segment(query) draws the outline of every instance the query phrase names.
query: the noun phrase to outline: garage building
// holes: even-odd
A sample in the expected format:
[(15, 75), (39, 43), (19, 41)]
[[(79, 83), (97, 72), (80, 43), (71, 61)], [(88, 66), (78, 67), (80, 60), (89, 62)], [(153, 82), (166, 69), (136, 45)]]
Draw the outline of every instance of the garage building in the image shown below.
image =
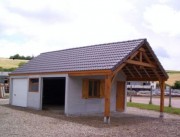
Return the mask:
[(97, 113), (104, 113), (104, 122), (110, 122), (110, 111), (118, 111), (122, 112), (126, 110), (126, 81), (159, 81), (161, 89), (161, 102), (160, 109), (161, 115), (163, 114), (164, 102), (164, 83), (169, 78), (152, 49), (146, 39), (137, 39), (139, 40), (134, 40), (102, 44), (56, 51), (43, 53), (31, 60), (26, 64), (10, 74), (10, 104), (17, 106), (27, 107), (40, 110), (48, 106), (57, 106), (61, 107), (66, 115)]

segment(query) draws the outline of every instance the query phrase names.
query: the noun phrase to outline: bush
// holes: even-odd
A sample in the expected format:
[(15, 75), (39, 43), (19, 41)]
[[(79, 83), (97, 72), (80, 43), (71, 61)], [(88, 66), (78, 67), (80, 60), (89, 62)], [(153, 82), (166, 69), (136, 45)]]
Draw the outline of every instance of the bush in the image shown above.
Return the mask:
[(174, 84), (173, 89), (180, 89), (180, 81), (176, 81)]
[(20, 67), (24, 65), (25, 64), (27, 63), (25, 62), (21, 62), (17, 65)]
[(10, 72), (15, 70), (17, 68), (4, 68), (0, 67), (0, 71), (5, 72)]

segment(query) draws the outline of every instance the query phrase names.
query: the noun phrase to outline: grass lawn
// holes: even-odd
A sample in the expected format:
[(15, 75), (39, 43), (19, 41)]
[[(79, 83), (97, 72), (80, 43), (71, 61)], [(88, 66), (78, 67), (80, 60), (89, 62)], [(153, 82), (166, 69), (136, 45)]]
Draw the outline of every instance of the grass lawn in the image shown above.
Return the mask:
[[(129, 107), (137, 107), (135, 108), (150, 110), (159, 111), (160, 107), (161, 106), (151, 104), (150, 106), (150, 104), (146, 104), (138, 103), (128, 102), (127, 105)], [(176, 114), (180, 115), (180, 108), (177, 108), (167, 107), (165, 105), (164, 110), (165, 113)]]

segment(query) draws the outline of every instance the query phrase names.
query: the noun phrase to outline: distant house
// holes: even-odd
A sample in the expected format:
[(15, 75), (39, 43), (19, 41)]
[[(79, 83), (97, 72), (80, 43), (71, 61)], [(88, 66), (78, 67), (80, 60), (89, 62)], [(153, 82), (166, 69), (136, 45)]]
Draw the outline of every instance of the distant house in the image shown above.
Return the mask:
[(127, 83), (127, 89), (129, 90), (133, 90), (138, 92), (139, 91), (150, 91), (151, 89), (154, 90), (156, 89), (156, 82), (152, 81), (130, 81), (128, 82)]
[(9, 84), (8, 86), (9, 78), (9, 73), (11, 72), (0, 72), (0, 98), (4, 97), (6, 92), (7, 94), (9, 91)]
[(110, 111), (120, 111), (122, 112), (126, 110), (126, 81), (160, 81), (161, 93), (161, 103), (160, 112), (163, 112), (164, 88), (164, 82), (169, 78), (150, 46), (146, 39), (139, 39), (135, 40), (96, 45), (57, 51), (43, 53), (31, 60), (26, 64), (10, 74), (10, 96), (10, 104), (17, 106), (27, 107), (37, 109), (42, 109), (46, 106), (62, 106), (66, 115), (79, 114), (99, 113), (104, 112), (104, 122), (110, 122)]
[(3, 84), (8, 82), (9, 77), (9, 73), (11, 72), (0, 72), (0, 83), (4, 83)]

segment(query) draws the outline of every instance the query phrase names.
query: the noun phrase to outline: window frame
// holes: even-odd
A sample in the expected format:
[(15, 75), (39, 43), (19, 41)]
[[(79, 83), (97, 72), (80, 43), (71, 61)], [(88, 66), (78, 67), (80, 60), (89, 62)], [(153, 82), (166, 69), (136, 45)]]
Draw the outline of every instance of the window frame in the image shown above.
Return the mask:
[[(29, 78), (29, 92), (39, 92), (39, 78)], [(32, 86), (37, 86), (37, 90), (32, 90)], [(32, 80), (37, 80), (37, 82), (33, 83)]]
[[(88, 98), (100, 98), (100, 87), (101, 81), (98, 79), (89, 79), (88, 82)], [(92, 91), (92, 95), (90, 95), (90, 82), (92, 82), (92, 89), (91, 87)], [(96, 91), (95, 88), (95, 82), (97, 82)], [(95, 92), (96, 92), (96, 93), (95, 94)]]

